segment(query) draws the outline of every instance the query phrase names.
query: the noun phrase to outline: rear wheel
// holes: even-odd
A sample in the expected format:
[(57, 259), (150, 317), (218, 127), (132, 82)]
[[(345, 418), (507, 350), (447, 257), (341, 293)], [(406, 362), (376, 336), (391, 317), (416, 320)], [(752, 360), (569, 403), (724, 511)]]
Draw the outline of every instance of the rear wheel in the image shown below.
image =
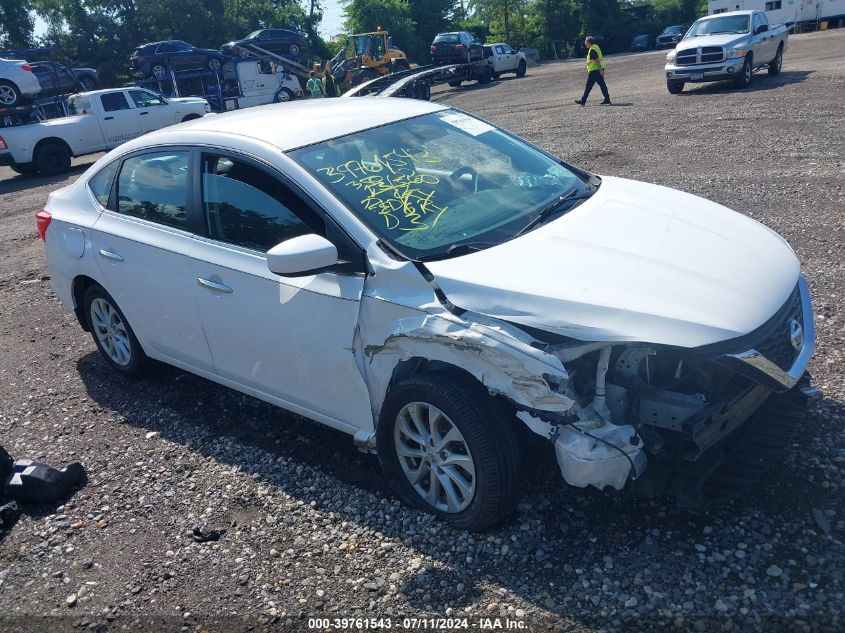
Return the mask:
[(753, 58), (751, 54), (746, 55), (744, 63), (740, 73), (734, 81), (736, 88), (743, 88), (747, 87), (751, 84), (753, 77)]
[(94, 78), (90, 75), (82, 75), (79, 79), (79, 81), (85, 90), (88, 91), (94, 90), (96, 87), (96, 82)]
[(492, 80), (492, 71), (489, 66), (485, 66), (480, 72), (477, 80), (479, 84), (489, 84)]
[(110, 367), (122, 375), (132, 378), (140, 377), (148, 367), (149, 361), (122, 312), (112, 298), (101, 286), (94, 284), (87, 289), (84, 300), (85, 310), (89, 327), (96, 345)]
[(161, 81), (166, 79), (168, 75), (167, 69), (165, 65), (160, 63), (157, 63), (152, 65), (150, 73), (152, 78), (156, 80)]
[(520, 60), (519, 64), (516, 71), (516, 76), (519, 78), (524, 77), (526, 73), (527, 65), (526, 67), (526, 62), (524, 60)]
[(0, 106), (7, 107), (14, 107), (20, 105), (23, 99), (22, 94), (16, 85), (8, 81), (0, 80)]
[(500, 73), (496, 72), (493, 72), (492, 75), (492, 79), (497, 81), (499, 80), (501, 76)]
[(667, 89), (669, 93), (674, 94), (679, 94), (683, 91), (684, 87), (684, 82), (680, 81), (667, 81)]
[(289, 47), (289, 53), (294, 56), (299, 55), (301, 49), (300, 48), (298, 44), (292, 43)]
[(274, 96), (274, 102), (288, 102), (294, 100), (294, 95), (292, 91), (286, 88), (281, 88)]
[(392, 388), (385, 399), (377, 433), (377, 452), (384, 473), (397, 495), (407, 503), (441, 517), (461, 529), (481, 530), (501, 519), (514, 508), (520, 488), (520, 454), (515, 429), (494, 401), (482, 390), (468, 381), (441, 375), (416, 375), (403, 381)]
[(48, 142), (38, 146), (35, 153), (34, 160), (37, 170), (41, 175), (48, 176), (61, 174), (66, 172), (70, 169), (71, 163), (71, 156), (69, 150), (65, 145), (55, 142)]
[(36, 166), (32, 162), (28, 163), (12, 163), (10, 167), (13, 171), (21, 175), (35, 175), (37, 172)]
[(448, 82), (448, 84), (449, 86), (454, 88), (456, 87), (460, 87), (462, 83), (462, 81), (450, 81), (452, 82)]
[(189, 114), (184, 117), (183, 116), (182, 122), (185, 122), (201, 118), (200, 115), (196, 114)]
[(219, 59), (215, 57), (210, 57), (207, 63), (207, 68), (212, 71), (215, 72), (219, 71), (220, 67), (221, 67), (221, 63)]
[(782, 43), (778, 48), (775, 58), (771, 62), (768, 67), (768, 75), (775, 76), (780, 74), (782, 68), (783, 48)]

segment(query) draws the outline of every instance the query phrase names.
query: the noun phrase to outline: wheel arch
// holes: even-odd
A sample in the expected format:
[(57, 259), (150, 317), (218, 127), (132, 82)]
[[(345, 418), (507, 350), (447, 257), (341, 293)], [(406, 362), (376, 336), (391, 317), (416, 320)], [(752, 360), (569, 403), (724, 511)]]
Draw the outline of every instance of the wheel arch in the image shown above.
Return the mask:
[(71, 157), (75, 157), (76, 155), (71, 146), (63, 138), (51, 136), (39, 140), (33, 148), (32, 158), (35, 160), (39, 150), (42, 147), (46, 144), (55, 144), (60, 145), (66, 148)]
[(72, 280), (71, 289), (73, 300), (73, 311), (80, 325), (84, 331), (91, 331), (84, 311), (84, 296), (90, 286), (95, 285), (103, 286), (101, 284), (89, 276), (83, 274), (77, 276)]

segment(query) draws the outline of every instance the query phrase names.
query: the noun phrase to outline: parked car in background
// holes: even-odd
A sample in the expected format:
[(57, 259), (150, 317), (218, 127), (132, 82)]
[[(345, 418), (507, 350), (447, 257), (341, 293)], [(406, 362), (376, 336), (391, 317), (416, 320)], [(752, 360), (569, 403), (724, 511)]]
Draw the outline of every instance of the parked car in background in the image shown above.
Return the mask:
[(770, 75), (778, 75), (781, 71), (783, 56), (787, 46), (788, 30), (784, 25), (770, 27), (765, 11), (736, 11), (707, 16), (695, 22), (675, 49), (667, 54), (665, 69), (668, 91), (673, 94), (681, 93), (686, 82), (705, 82), (732, 80), (737, 87), (742, 88), (748, 86), (756, 69), (766, 67)]
[[(814, 312), (799, 260), (784, 239), (749, 217), (702, 198), (653, 184), (587, 173), (478, 118), (440, 104), (408, 99), (351, 98), (284, 104), (206, 118), (138, 138), (103, 157), (71, 185), (52, 192), (37, 218), (54, 293), (90, 335), (105, 364), (118, 375), (138, 378), (157, 359), (347, 433), (363, 449), (374, 450), (396, 496), (463, 529), (482, 530), (510, 512), (543, 466), (521, 454), (522, 433), (530, 433), (560, 468), (559, 486), (629, 489), (637, 481), (655, 494), (668, 490), (697, 491), (745, 433), (770, 421), (753, 417), (762, 405), (800, 407), (802, 381), (815, 345)], [(741, 464), (759, 466), (773, 460), (784, 427), (776, 427)]]
[(232, 56), (250, 57), (249, 47), (253, 45), (280, 56), (297, 56), (306, 48), (306, 39), (304, 34), (286, 29), (261, 29), (251, 33), (243, 39), (230, 42), (222, 46), (221, 50), (224, 54)]
[(674, 47), (683, 37), (688, 27), (684, 25), (667, 26), (655, 40), (655, 47), (658, 48)]
[(181, 40), (169, 40), (141, 45), (133, 51), (130, 61), (130, 73), (137, 78), (148, 77), (158, 80), (168, 80), (170, 69), (177, 72), (209, 70), (218, 72), (225, 58), (218, 50), (197, 48)]
[(492, 79), (498, 79), (503, 73), (515, 73), (517, 77), (524, 77), (527, 67), (527, 62), (525, 54), (515, 50), (506, 43), (483, 44), (484, 57), (492, 69)]
[(0, 58), (0, 108), (6, 108), (19, 106), (33, 99), (40, 93), (42, 88), (38, 79), (32, 70), (32, 66), (25, 61)]
[(31, 62), (32, 71), (38, 77), (42, 90), (40, 97), (44, 97), (79, 92), (80, 90), (89, 91), (96, 89), (98, 81), (98, 75), (96, 70), (91, 68), (71, 68), (55, 62), (46, 61), (44, 62)]
[(206, 99), (194, 97), (166, 99), (150, 91), (138, 88), (122, 88), (79, 93), (68, 97), (68, 106), (71, 116), (7, 128), (0, 130), (0, 165), (7, 165), (20, 174), (54, 175), (66, 172), (70, 167), (72, 157), (106, 151), (148, 132), (180, 122), (202, 117), (211, 110)]
[(646, 34), (636, 35), (631, 41), (630, 46), (630, 51), (644, 51), (651, 50), (653, 47), (654, 40), (652, 35)]
[(222, 71), (224, 106), (227, 111), (277, 102), (288, 102), (303, 95), (303, 90), (299, 80), (279, 65), (262, 60), (236, 58), (225, 63)]
[(483, 45), (475, 36), (466, 31), (437, 34), (430, 47), (431, 58), (434, 63), (467, 63), (483, 59)]

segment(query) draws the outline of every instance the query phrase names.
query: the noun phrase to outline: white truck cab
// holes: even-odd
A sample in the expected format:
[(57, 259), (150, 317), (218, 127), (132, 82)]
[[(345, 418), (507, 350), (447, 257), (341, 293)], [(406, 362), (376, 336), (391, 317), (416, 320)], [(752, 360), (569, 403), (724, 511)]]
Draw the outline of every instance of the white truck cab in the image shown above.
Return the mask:
[(224, 98), (226, 110), (238, 109), (277, 102), (286, 102), (302, 96), (303, 90), (299, 80), (280, 66), (264, 60), (246, 59), (242, 60), (234, 60), (225, 64), (223, 68)]

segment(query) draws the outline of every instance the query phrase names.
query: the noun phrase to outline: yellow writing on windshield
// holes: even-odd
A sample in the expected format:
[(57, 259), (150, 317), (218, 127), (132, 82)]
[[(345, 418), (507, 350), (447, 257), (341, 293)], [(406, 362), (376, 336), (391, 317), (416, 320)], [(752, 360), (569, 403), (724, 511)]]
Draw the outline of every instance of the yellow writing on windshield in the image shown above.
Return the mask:
[(441, 158), (431, 155), (428, 150), (404, 148), (398, 148), (383, 154), (372, 154), (372, 160), (352, 160), (330, 167), (321, 168), (317, 171), (325, 175), (332, 184), (341, 184), (364, 193), (359, 203), (366, 210), (382, 216), (388, 230), (413, 231), (426, 230), (435, 226), (448, 207), (435, 204), (435, 198), (440, 178), (434, 175), (417, 173), (417, 167), (435, 165), (442, 162)]

